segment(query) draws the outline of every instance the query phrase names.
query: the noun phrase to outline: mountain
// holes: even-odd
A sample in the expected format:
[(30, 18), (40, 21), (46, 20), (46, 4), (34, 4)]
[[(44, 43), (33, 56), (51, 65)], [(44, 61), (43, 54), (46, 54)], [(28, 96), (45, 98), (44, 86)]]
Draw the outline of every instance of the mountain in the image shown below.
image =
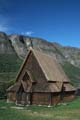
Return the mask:
[(5, 34), (7, 33), (0, 32), (0, 95), (3, 96), (7, 87), (11, 85), (15, 80), (15, 78), (20, 67), (24, 59), (27, 54), (30, 47), (32, 47), (34, 49), (45, 52), (45, 53), (50, 55), (54, 57), (62, 66), (64, 70), (70, 79), (72, 84), (74, 84), (76, 86), (80, 86), (80, 49), (78, 48), (66, 46), (63, 46), (57, 43), (52, 43), (40, 38), (26, 36), (14, 34), (10, 35)]
[(47, 41), (40, 38), (31, 37), (18, 35), (12, 35), (8, 36), (9, 39), (10, 40), (13, 47), (16, 53), (19, 57), (20, 58), (24, 59), (25, 56), (29, 47), (31, 46), (35, 49), (39, 50), (51, 55), (56, 57), (59, 62), (61, 62), (65, 60), (66, 60), (73, 65), (80, 68), (80, 50), (79, 48), (71, 47), (66, 47), (59, 45), (61, 44), (56, 43), (52, 43)]

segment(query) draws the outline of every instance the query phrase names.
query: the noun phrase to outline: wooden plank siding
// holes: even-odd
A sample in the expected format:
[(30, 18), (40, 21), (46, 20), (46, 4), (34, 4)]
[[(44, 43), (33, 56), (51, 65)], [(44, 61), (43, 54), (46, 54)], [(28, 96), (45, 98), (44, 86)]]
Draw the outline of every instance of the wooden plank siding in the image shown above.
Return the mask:
[(33, 93), (32, 96), (32, 104), (43, 105), (47, 105), (51, 104), (51, 93)]

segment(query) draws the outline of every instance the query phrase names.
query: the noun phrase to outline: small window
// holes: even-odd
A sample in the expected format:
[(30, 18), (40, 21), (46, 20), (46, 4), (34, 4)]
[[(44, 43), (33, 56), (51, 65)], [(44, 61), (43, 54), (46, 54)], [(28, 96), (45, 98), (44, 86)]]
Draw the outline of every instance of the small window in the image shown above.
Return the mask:
[(27, 80), (31, 79), (30, 78), (27, 72), (26, 72), (23, 77), (23, 81)]

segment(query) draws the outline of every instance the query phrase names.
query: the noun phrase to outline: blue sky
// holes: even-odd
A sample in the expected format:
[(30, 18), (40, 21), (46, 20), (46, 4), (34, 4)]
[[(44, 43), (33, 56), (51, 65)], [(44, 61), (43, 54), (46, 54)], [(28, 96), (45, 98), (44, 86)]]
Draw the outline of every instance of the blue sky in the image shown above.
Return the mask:
[(0, 31), (3, 31), (9, 34), (15, 33), (20, 34), (28, 35), (38, 37), (43, 38), (49, 41), (61, 43), (63, 45), (68, 45), (78, 47), (80, 47), (80, 0), (0, 0)]

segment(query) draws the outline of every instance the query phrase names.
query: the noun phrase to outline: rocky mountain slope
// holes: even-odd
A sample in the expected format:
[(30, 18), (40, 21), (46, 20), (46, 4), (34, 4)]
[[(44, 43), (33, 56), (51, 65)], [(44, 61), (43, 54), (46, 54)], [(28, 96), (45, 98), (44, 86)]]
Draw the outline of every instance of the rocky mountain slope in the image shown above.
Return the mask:
[(20, 58), (24, 59), (24, 58), (27, 53), (28, 48), (31, 46), (35, 49), (39, 50), (51, 55), (51, 56), (55, 56), (60, 63), (61, 61), (61, 64), (64, 60), (68, 60), (67, 61), (75, 66), (80, 67), (80, 49), (78, 48), (70, 47), (66, 47), (62, 46), (59, 44), (55, 43), (51, 43), (47, 41), (40, 38), (35, 38), (26, 36), (16, 35), (11, 35), (7, 37), (10, 39), (8, 40), (10, 40), (13, 47), (15, 51), (19, 57)]
[(30, 47), (37, 50), (42, 51), (54, 57), (62, 66), (65, 72), (66, 72), (70, 79), (73, 85), (78, 86), (80, 85), (80, 49), (78, 48), (70, 47), (66, 47), (59, 45), (61, 44), (56, 43), (52, 43), (47, 41), (40, 38), (31, 37), (27, 36), (17, 35), (18, 34), (8, 35), (2, 32), (0, 32), (0, 91), (2, 91), (0, 94), (2, 94), (3, 96), (3, 90), (1, 89), (8, 87), (11, 83), (12, 85), (12, 81), (14, 81), (17, 73), (23, 60), (27, 54), (28, 51)]

